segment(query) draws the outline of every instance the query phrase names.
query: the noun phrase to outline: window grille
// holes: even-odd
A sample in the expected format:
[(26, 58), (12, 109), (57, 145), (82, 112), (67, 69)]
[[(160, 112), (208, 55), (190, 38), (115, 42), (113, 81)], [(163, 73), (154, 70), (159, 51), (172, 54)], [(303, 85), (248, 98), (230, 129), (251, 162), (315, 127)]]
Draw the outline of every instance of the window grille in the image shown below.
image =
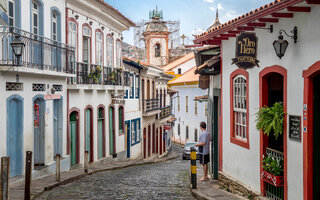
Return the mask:
[(44, 84), (32, 84), (32, 91), (45, 91), (46, 89), (46, 85)]
[(233, 85), (233, 98), (234, 104), (233, 102), (234, 116), (234, 129), (235, 137), (242, 140), (247, 140), (247, 104), (246, 106), (247, 100), (246, 94), (247, 84), (246, 79), (243, 75), (239, 75), (234, 78)]
[(23, 91), (23, 83), (7, 82), (6, 83), (6, 91)]
[(59, 92), (63, 91), (63, 86), (61, 85), (53, 85), (53, 89), (55, 89), (55, 91)]

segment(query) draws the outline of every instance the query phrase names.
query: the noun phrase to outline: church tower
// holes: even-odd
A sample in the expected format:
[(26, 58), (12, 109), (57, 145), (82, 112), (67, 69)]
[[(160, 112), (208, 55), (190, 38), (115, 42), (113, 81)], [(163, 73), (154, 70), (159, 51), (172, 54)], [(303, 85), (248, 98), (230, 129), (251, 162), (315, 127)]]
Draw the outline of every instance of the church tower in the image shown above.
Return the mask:
[(147, 26), (143, 34), (145, 40), (146, 54), (146, 62), (151, 65), (158, 66), (162, 66), (168, 64), (169, 58), (169, 51), (168, 47), (169, 41), (169, 37), (170, 31), (169, 33), (168, 28), (165, 21), (163, 21), (163, 13), (162, 11), (158, 11), (156, 6), (156, 9), (152, 11), (149, 12), (149, 20), (150, 20), (147, 24)]
[(213, 28), (218, 26), (221, 25), (220, 21), (219, 20), (218, 13), (218, 9), (217, 7), (216, 13), (216, 17), (214, 23), (206, 30), (208, 31)]

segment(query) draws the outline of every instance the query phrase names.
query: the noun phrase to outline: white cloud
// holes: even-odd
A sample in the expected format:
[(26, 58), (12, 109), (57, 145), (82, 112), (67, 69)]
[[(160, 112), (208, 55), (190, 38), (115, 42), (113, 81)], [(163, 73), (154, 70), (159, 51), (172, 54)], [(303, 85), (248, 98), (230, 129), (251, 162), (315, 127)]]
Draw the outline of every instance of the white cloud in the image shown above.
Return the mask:
[(222, 15), (221, 18), (220, 17), (222, 23), (224, 23), (239, 16), (239, 14), (234, 10), (230, 10), (225, 13), (227, 14)]
[(211, 6), (211, 7), (208, 8), (212, 11), (215, 11), (215, 8)]
[(213, 0), (204, 0), (205, 2), (212, 3), (215, 1)]
[(205, 32), (205, 30), (201, 28), (197, 28), (192, 31), (192, 35), (198, 35), (204, 32)]
[(217, 6), (219, 10), (222, 10), (223, 8), (221, 3), (218, 3), (218, 6)]

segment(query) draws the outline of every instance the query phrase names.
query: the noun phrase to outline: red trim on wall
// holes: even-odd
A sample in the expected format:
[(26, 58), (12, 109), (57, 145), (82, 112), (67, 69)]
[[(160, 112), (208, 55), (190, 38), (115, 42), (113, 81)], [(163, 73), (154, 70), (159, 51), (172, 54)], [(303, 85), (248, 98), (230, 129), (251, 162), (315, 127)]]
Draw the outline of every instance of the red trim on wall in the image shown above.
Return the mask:
[(98, 64), (98, 60), (96, 52), (97, 52), (97, 44), (96, 46), (97, 40), (96, 33), (99, 32), (102, 34), (102, 64), (100, 65), (104, 65), (104, 35), (103, 31), (99, 28), (98, 28), (96, 29), (95, 30), (95, 63)]
[[(83, 47), (83, 39), (84, 35), (83, 33), (83, 29), (85, 26), (89, 28), (91, 33), (90, 40), (90, 56), (89, 63), (92, 63), (92, 27), (87, 23), (83, 23), (82, 26), (82, 47)], [(84, 57), (83, 50), (83, 49), (82, 50), (82, 62)]]
[(85, 149), (86, 143), (86, 111), (87, 109), (91, 109), (90, 124), (90, 161), (88, 162), (93, 162), (94, 160), (94, 142), (93, 125), (93, 107), (90, 105), (89, 105), (85, 107), (84, 112), (84, 152), (86, 151), (86, 147)]
[(314, 94), (313, 85), (313, 78), (320, 73), (320, 60), (309, 67), (308, 69), (303, 71), (304, 83), (304, 102), (303, 100), (304, 105), (307, 105), (307, 109), (303, 111), (303, 117), (307, 117), (303, 122), (303, 127), (306, 127), (306, 131), (303, 131), (303, 188), (303, 193), (304, 199), (313, 199), (313, 103), (314, 105), (313, 98)]
[[(115, 109), (114, 105), (109, 105), (108, 112), (108, 114), (109, 118), (111, 117), (110, 116), (109, 112), (110, 108), (113, 108), (112, 115), (113, 128), (112, 132), (113, 136), (113, 153), (116, 154), (116, 141), (115, 126)], [(109, 148), (110, 146), (110, 140), (109, 142)], [(109, 126), (109, 131), (110, 129), (110, 124)], [(109, 133), (110, 135), (110, 130)], [(110, 123), (110, 119), (109, 120)]]
[[(119, 136), (124, 135), (125, 124), (124, 113), (124, 106), (123, 105), (119, 105), (118, 109), (118, 116), (119, 115), (119, 112), (120, 108), (122, 108), (122, 122), (123, 131), (122, 134), (119, 130)], [(119, 127), (121, 122), (119, 121)], [(119, 116), (118, 117), (119, 120), (119, 118)]]
[[(266, 105), (268, 105), (268, 84), (267, 80), (268, 76), (272, 74), (273, 73), (277, 73), (283, 76), (283, 104), (284, 112), (287, 113), (287, 70), (284, 68), (278, 65), (272, 65), (274, 66), (267, 67), (262, 70), (259, 74), (259, 89), (260, 91), (259, 96), (260, 108)], [(284, 199), (286, 200), (288, 199), (288, 195), (287, 193), (288, 189), (287, 178), (287, 115), (285, 115), (284, 118), (284, 129), (283, 133), (284, 151)], [(265, 152), (265, 147), (269, 146), (268, 145), (268, 136), (264, 135), (262, 131), (260, 131), (260, 175), (263, 170), (262, 165), (263, 156)], [(261, 193), (265, 193), (265, 185), (261, 178), (260, 180), (261, 189)]]
[(98, 143), (97, 147), (97, 151), (99, 154), (99, 143), (98, 139), (99, 141), (98, 132), (99, 134), (98, 129), (98, 125), (99, 109), (102, 108), (103, 108), (102, 116), (103, 118), (102, 135), (103, 145), (102, 150), (103, 148), (103, 157), (106, 157), (106, 142), (105, 131), (106, 133), (105, 128), (105, 106), (102, 104), (101, 104), (97, 106), (97, 145)]
[[(249, 141), (249, 114), (250, 116), (249, 109), (249, 74), (246, 70), (242, 69), (238, 69), (234, 71), (233, 71), (230, 76), (230, 142), (238, 145), (248, 149), (250, 148)], [(247, 89), (246, 91), (247, 101), (246, 105), (247, 105), (246, 111), (247, 110), (246, 116), (247, 128), (246, 126), (247, 136), (247, 141), (245, 141), (238, 139), (235, 136), (234, 123), (234, 114), (233, 103), (234, 105), (233, 98), (233, 82), (234, 78), (238, 75), (243, 75), (246, 79), (246, 85)]]
[(113, 63), (112, 67), (113, 69), (115, 64), (114, 61), (115, 60), (114, 57), (115, 59), (114, 52), (115, 47), (113, 46), (115, 46), (114, 42), (114, 38), (113, 37), (110, 33), (106, 35), (106, 55), (107, 55), (106, 59), (107, 57), (106, 62), (106, 66), (108, 63), (108, 37), (111, 37), (113, 45), (112, 53), (113, 55)]
[[(71, 153), (71, 147), (70, 130), (70, 115), (72, 112), (76, 112), (77, 114), (77, 124), (76, 141), (76, 163), (79, 163), (80, 161), (80, 110), (77, 108), (74, 107), (69, 110), (68, 111), (68, 123), (67, 128), (68, 126), (67, 137), (67, 147), (68, 155), (72, 154)], [(70, 163), (71, 165), (71, 162)]]
[(67, 22), (65, 23), (67, 23), (66, 30), (67, 34), (66, 35), (66, 44), (70, 44), (68, 43), (69, 41), (68, 42), (69, 31), (69, 27), (68, 25), (70, 21), (74, 22), (76, 24), (77, 28), (77, 48), (76, 46), (77, 55), (74, 56), (76, 56), (75, 60), (78, 61), (79, 59), (78, 60), (79, 56), (78, 58), (79, 52), (79, 24), (76, 19), (75, 19), (71, 17), (69, 18), (67, 18)]

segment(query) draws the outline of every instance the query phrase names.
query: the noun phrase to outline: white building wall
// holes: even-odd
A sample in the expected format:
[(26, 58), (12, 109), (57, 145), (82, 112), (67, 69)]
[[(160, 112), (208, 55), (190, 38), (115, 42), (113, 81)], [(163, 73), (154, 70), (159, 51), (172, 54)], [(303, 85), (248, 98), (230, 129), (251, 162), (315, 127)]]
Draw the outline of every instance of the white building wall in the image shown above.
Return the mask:
[[(315, 52), (320, 52), (320, 42), (318, 38), (320, 30), (320, 26), (316, 26), (320, 17), (320, 6), (311, 6), (311, 13), (294, 13), (294, 18), (290, 19), (279, 19), (279, 23), (273, 24), (274, 28), (274, 32), (270, 33), (264, 30), (256, 30), (258, 41), (258, 57), (260, 68), (256, 67), (252, 69), (248, 69), (249, 75), (249, 132), (250, 148), (246, 149), (230, 142), (230, 75), (234, 70), (238, 69), (235, 65), (231, 65), (231, 59), (235, 57), (235, 38), (231, 38), (227, 41), (223, 41), (222, 64), (223, 62), (222, 77), (222, 90), (223, 100), (222, 104), (223, 122), (223, 171), (231, 176), (244, 183), (256, 191), (260, 191), (260, 137), (259, 132), (256, 128), (255, 115), (259, 107), (259, 72), (268, 66), (279, 65), (287, 69), (287, 109), (288, 115), (296, 115), (303, 116), (303, 87), (304, 83), (302, 75), (303, 71), (320, 59), (316, 56)], [(288, 181), (288, 199), (303, 199), (303, 134), (301, 142), (290, 140), (287, 134), (288, 141), (287, 143)], [(298, 26), (298, 40), (296, 44), (286, 36), (283, 37), (290, 43), (284, 56), (281, 60), (277, 57), (272, 44), (278, 37), (279, 30), (283, 29), (290, 33), (294, 26)]]
[[(177, 119), (175, 125), (173, 129), (173, 133), (174, 141), (183, 144), (187, 142), (195, 142), (195, 137), (194, 133), (196, 128), (198, 131), (198, 140), (201, 132), (200, 128), (200, 124), (202, 121), (207, 122), (207, 116), (205, 116), (205, 104), (208, 102), (197, 102), (197, 106), (198, 114), (195, 114), (195, 102), (194, 100), (196, 96), (202, 96), (207, 94), (207, 90), (198, 89), (198, 85), (188, 85), (184, 86), (172, 86), (171, 88), (179, 92), (174, 96), (173, 101), (173, 113)], [(189, 139), (186, 138), (186, 126), (190, 127), (189, 128)], [(188, 96), (188, 112), (186, 112), (186, 96)], [(180, 97), (180, 113), (178, 110), (178, 103)], [(178, 133), (178, 124), (180, 124), (180, 136)]]
[(191, 59), (187, 61), (188, 62), (183, 63), (180, 65), (171, 70), (172, 71), (174, 71), (174, 74), (178, 74), (178, 69), (181, 68), (181, 74), (183, 74), (192, 68), (196, 66), (195, 59)]

